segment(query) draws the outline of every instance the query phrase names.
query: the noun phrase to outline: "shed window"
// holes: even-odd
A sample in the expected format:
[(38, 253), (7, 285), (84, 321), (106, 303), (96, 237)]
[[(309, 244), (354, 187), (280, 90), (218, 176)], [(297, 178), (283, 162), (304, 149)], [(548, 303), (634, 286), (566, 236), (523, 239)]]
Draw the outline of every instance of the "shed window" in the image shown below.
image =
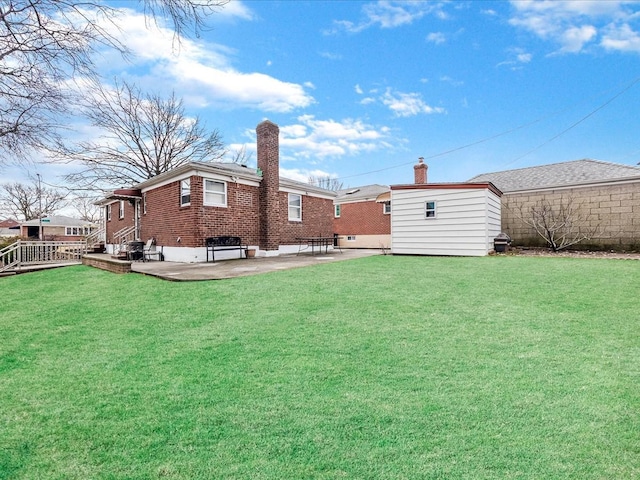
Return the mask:
[(288, 219), (291, 221), (302, 221), (302, 195), (298, 194), (289, 193), (288, 198)]
[(180, 182), (180, 206), (186, 206), (190, 205), (190, 179), (185, 179)]
[(337, 219), (338, 218), (340, 217), (341, 209), (341, 205), (337, 204), (335, 205), (334, 206), (334, 215)]
[(426, 202), (425, 203), (425, 218), (435, 218), (436, 216), (436, 202), (434, 201), (428, 201)]
[(204, 180), (204, 205), (213, 206), (220, 206), (227, 207), (227, 184), (223, 182), (211, 180)]
[(390, 214), (391, 212), (391, 202), (389, 201), (383, 203), (383, 214)]

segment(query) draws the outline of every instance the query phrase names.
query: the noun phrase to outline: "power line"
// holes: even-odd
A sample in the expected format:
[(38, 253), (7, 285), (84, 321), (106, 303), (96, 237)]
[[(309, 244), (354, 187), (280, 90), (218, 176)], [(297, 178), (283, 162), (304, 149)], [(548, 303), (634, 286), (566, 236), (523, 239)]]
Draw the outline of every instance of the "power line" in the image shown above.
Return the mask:
[[(452, 149), (441, 152), (425, 157), (425, 161), (440, 157), (481, 144), (531, 126), (542, 121), (559, 115), (585, 102), (601, 95), (612, 89), (608, 89), (585, 100), (578, 102), (559, 110), (538, 118), (532, 121), (502, 132), (481, 139)], [(502, 166), (510, 165), (518, 161), (539, 149), (563, 135), (601, 110), (625, 93), (638, 83), (640, 82), (640, 77), (637, 77), (630, 83), (612, 97), (585, 116), (561, 132), (531, 150)], [(413, 164), (413, 160), (409, 162), (405, 162), (387, 167), (356, 174), (338, 177), (335, 179), (341, 181), (345, 179), (353, 178), (378, 173)]]

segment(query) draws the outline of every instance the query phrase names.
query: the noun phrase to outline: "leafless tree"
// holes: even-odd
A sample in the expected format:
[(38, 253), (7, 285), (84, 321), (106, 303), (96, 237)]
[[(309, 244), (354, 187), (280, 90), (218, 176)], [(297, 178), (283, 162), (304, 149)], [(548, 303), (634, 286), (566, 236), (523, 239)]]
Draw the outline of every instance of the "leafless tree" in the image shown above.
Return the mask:
[(99, 223), (100, 217), (100, 208), (95, 203), (100, 198), (87, 196), (80, 196), (69, 199), (69, 206), (73, 208), (77, 213), (77, 217), (82, 220), (95, 224)]
[[(0, 191), (0, 203), (4, 211), (9, 212), (12, 217), (27, 221), (42, 216), (54, 214), (58, 210), (64, 207), (66, 204), (67, 193), (59, 189), (43, 187), (37, 180), (33, 180), (31, 184), (26, 184), (18, 182), (3, 184)], [(40, 204), (42, 208), (40, 211)]]
[[(103, 46), (115, 49), (125, 55), (129, 53), (125, 45), (111, 33), (118, 24), (118, 7), (101, 0), (4, 0), (0, 5), (0, 164), (7, 159), (22, 156), (32, 147), (40, 147), (57, 138), (59, 133), (57, 115), (65, 110), (71, 100), (71, 90), (64, 87), (66, 81), (79, 77), (95, 77), (94, 53)], [(167, 19), (178, 39), (192, 26), (197, 35), (207, 15), (228, 2), (228, 0), (140, 0), (147, 18), (152, 21)]]
[(309, 176), (308, 183), (319, 187), (328, 190), (337, 191), (343, 189), (343, 182), (339, 181), (337, 178), (328, 176)]
[(553, 204), (546, 200), (541, 200), (530, 206), (520, 205), (517, 214), (520, 219), (527, 225), (533, 228), (538, 235), (543, 238), (549, 247), (554, 251), (558, 251), (587, 240), (598, 237), (604, 232), (600, 224), (592, 225), (591, 220), (583, 205), (575, 203), (573, 197), (569, 196), (560, 198), (558, 202)]
[(191, 161), (218, 161), (226, 154), (219, 132), (215, 130), (208, 132), (198, 118), (188, 117), (185, 113), (182, 101), (173, 95), (166, 99), (156, 95), (144, 95), (135, 87), (123, 82), (110, 89), (96, 82), (94, 96), (87, 99), (83, 108), (84, 113), (94, 126), (103, 132), (97, 140), (81, 142), (71, 147), (59, 143), (52, 156), (56, 161), (82, 164), (82, 169), (66, 177), (67, 182), (81, 189), (94, 190), (106, 187), (133, 185)]

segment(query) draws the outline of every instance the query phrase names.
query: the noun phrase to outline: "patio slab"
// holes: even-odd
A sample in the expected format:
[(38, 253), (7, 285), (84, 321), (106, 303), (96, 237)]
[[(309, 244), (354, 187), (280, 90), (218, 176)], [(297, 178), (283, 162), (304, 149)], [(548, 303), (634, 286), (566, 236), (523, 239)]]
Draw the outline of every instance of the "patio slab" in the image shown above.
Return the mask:
[(369, 249), (346, 249), (341, 252), (333, 252), (326, 254), (317, 254), (283, 255), (271, 257), (259, 257), (244, 259), (225, 260), (212, 263), (184, 263), (160, 261), (142, 262), (132, 262), (131, 267), (132, 272), (154, 276), (171, 281), (192, 281), (215, 280), (260, 274), (275, 271), (302, 267), (330, 262), (342, 261), (382, 254), (381, 250)]

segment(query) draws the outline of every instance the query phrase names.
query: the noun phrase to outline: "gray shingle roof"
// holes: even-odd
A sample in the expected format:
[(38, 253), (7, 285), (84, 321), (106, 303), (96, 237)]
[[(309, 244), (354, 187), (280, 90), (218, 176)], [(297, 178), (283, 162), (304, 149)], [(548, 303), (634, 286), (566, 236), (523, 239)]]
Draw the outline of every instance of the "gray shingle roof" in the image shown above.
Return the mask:
[[(70, 217), (62, 216), (46, 216), (42, 218), (47, 220), (45, 224), (48, 226), (85, 226), (92, 225), (91, 223), (86, 221)], [(34, 219), (28, 221), (22, 222), (21, 225), (26, 226), (35, 226), (39, 225), (39, 219)]]
[(509, 192), (588, 184), (607, 181), (640, 178), (640, 167), (588, 159), (579, 160), (531, 167), (477, 175), (467, 181), (472, 182), (483, 182), (490, 181), (503, 192)]
[(337, 196), (335, 200), (335, 203), (353, 201), (374, 200), (378, 195), (390, 191), (389, 186), (375, 184), (373, 185), (369, 185), (345, 189), (337, 191)]

